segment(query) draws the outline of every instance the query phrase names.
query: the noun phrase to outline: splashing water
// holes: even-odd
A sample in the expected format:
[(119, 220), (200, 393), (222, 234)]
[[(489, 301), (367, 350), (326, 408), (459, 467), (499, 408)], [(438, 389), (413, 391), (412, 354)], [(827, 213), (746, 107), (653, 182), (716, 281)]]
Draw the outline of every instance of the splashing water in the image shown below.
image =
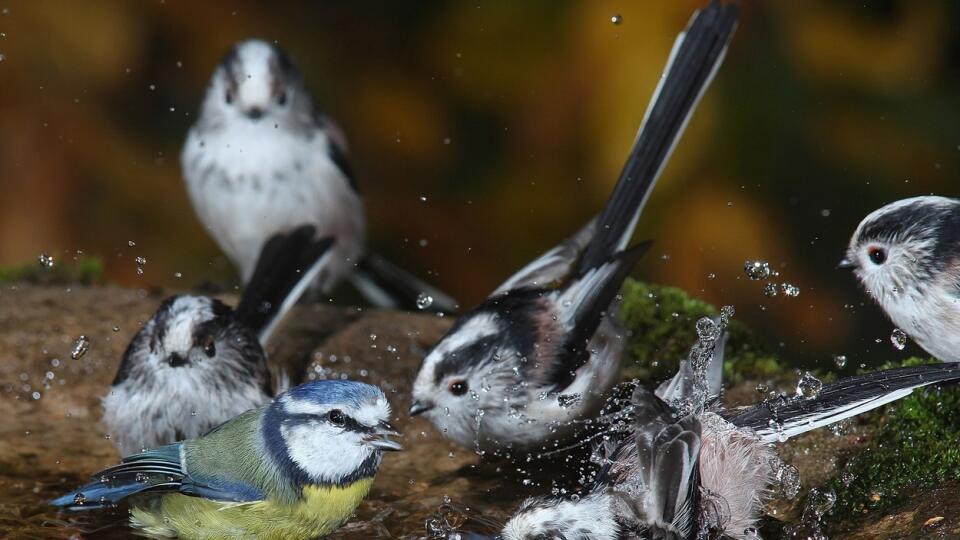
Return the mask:
[(774, 297), (778, 296), (779, 292), (776, 284), (772, 283), (768, 283), (764, 285), (763, 290), (765, 296), (770, 297)]
[(417, 295), (416, 302), (417, 308), (421, 310), (429, 308), (433, 304), (434, 300), (432, 296), (422, 292)]
[(623, 21), (623, 17), (619, 14), (615, 14), (611, 16), (611, 23), (615, 25), (621, 25)]
[(53, 267), (55, 263), (53, 255), (43, 254), (43, 253), (38, 256), (38, 262), (41, 267), (48, 269)]
[(797, 286), (790, 283), (785, 282), (781, 284), (781, 290), (784, 295), (790, 297), (796, 297), (800, 294), (800, 290)]
[(144, 271), (143, 267), (147, 261), (145, 257), (139, 256), (135, 258), (136, 269), (137, 275), (143, 275)]
[(772, 272), (768, 262), (760, 260), (749, 260), (744, 262), (744, 271), (748, 278), (755, 281), (769, 278), (772, 274)]
[(833, 360), (835, 365), (839, 368), (844, 368), (847, 363), (847, 357), (844, 355), (834, 355)]
[(821, 391), (823, 387), (823, 383), (807, 370), (801, 377), (798, 382), (796, 390), (796, 395), (807, 399), (811, 399), (816, 397)]
[(84, 335), (80, 335), (74, 343), (70, 355), (73, 360), (77, 360), (81, 358), (89, 351), (91, 344), (90, 340)]
[(798, 523), (787, 527), (784, 531), (784, 536), (788, 538), (801, 538), (807, 540), (828, 540), (828, 536), (824, 533), (822, 519), (832, 509), (836, 501), (836, 494), (830, 489), (813, 488), (810, 492), (801, 519)]
[(716, 342), (722, 335), (734, 313), (734, 308), (730, 306), (723, 306), (718, 320), (707, 317), (700, 318), (695, 325), (698, 336), (698, 341), (693, 347), (688, 358), (689, 363), (694, 375), (692, 395), (687, 403), (681, 403), (680, 407), (684, 414), (689, 414), (702, 410), (710, 398), (709, 377), (708, 373), (710, 364), (713, 359)]
[(890, 336), (890, 340), (894, 347), (898, 350), (902, 350), (906, 347), (908, 339), (907, 334), (898, 328), (895, 328)]

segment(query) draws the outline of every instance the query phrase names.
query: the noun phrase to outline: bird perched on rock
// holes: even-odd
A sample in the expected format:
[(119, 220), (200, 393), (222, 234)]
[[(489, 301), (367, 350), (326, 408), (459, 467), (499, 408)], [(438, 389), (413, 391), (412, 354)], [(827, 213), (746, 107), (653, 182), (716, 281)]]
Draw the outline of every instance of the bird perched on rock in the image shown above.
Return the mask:
[[(584, 494), (566, 498), (536, 497), (524, 502), (503, 529), (501, 540), (529, 540), (548, 538), (615, 540), (624, 538), (679, 539), (721, 536), (739, 539), (759, 538), (756, 529), (763, 503), (775, 481), (792, 477), (796, 483), (795, 470), (781, 462), (770, 444), (846, 419), (909, 395), (914, 389), (937, 383), (960, 381), (960, 365), (938, 364), (887, 370), (839, 380), (807, 395), (780, 396), (750, 407), (726, 410), (717, 405), (711, 393), (697, 395), (694, 389), (698, 384), (718, 389), (723, 360), (721, 339), (708, 361), (709, 367), (698, 374), (693, 360), (682, 366), (676, 377), (652, 393), (638, 385), (625, 412), (633, 427), (628, 433), (615, 434), (597, 451), (602, 468), (595, 485)], [(714, 380), (696, 382), (703, 375)]]
[(617, 184), (601, 214), (572, 237), (520, 270), (471, 312), (463, 316), (425, 358), (414, 383), (410, 415), (425, 414), (445, 436), (463, 445), (479, 447), (483, 451), (510, 448), (527, 450), (569, 436), (577, 419), (591, 416), (602, 404), (604, 396), (617, 380), (623, 347), (623, 330), (608, 315), (622, 283), (648, 244), (627, 249), (641, 210), (693, 110), (721, 62), (734, 31), (738, 14), (736, 7), (713, 5), (697, 13), (685, 31), (679, 35)]
[(257, 267), (236, 311), (218, 300), (202, 296), (180, 295), (166, 299), (128, 345), (110, 390), (103, 400), (103, 419), (110, 437), (123, 455), (188, 438), (196, 437), (236, 415), (265, 403), (278, 391), (286, 387), (289, 374), (280, 372), (273, 375), (262, 347), (279, 321), (329, 260), (333, 239), (316, 239), (313, 226), (306, 226), (272, 238), (265, 244)]
[(838, 267), (853, 270), (865, 290), (878, 303), (895, 325), (931, 354), (942, 361), (960, 362), (960, 250), (960, 200), (936, 196), (923, 196), (896, 201), (872, 212), (862, 220), (851, 238), (847, 252)]
[(330, 533), (346, 522), (370, 489), (384, 451), (400, 450), (402, 446), (388, 437), (399, 435), (388, 422), (391, 409), (383, 392), (375, 386), (349, 381), (315, 381), (293, 388), (269, 404), (240, 415), (200, 437), (125, 457), (120, 464), (97, 473), (86, 485), (51, 502), (55, 506), (74, 511), (107, 508), (133, 497), (130, 523), (139, 532), (150, 536), (201, 539), (227, 538), (310, 539)]
[(417, 308), (417, 298), (432, 298), (430, 309), (452, 312), (456, 303), (446, 295), (374, 254), (365, 254), (366, 224), (364, 207), (348, 163), (346, 138), (331, 118), (315, 107), (301, 74), (288, 55), (275, 45), (256, 39), (236, 43), (213, 73), (197, 120), (189, 132), (181, 157), (188, 194), (201, 221), (237, 268), (244, 282), (250, 282), (261, 247), (271, 237), (304, 225), (314, 226), (318, 237), (332, 236), (338, 238), (329, 261), (315, 280), (321, 293), (327, 293), (343, 278), (349, 276), (357, 288), (375, 304), (387, 307)]

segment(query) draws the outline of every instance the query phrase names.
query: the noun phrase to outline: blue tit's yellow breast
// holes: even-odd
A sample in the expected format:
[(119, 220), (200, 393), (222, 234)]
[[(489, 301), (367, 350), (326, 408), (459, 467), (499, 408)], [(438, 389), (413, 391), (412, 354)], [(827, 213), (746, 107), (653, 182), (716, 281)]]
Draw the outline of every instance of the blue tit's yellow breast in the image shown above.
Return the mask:
[(215, 501), (176, 493), (165, 495), (151, 505), (133, 508), (131, 516), (132, 526), (151, 536), (191, 539), (235, 538), (244, 539), (310, 539), (328, 534), (346, 522), (371, 488), (373, 478), (368, 478), (343, 486), (305, 486), (300, 501), (293, 504), (283, 504), (270, 500), (241, 503)]

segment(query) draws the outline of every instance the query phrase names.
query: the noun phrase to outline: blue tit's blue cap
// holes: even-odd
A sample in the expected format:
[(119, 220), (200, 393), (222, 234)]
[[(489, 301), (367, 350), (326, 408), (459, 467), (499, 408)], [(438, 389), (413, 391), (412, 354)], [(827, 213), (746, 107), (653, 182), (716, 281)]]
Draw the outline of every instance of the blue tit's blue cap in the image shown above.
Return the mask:
[(365, 403), (379, 399), (386, 399), (383, 391), (376, 386), (360, 382), (339, 380), (323, 380), (308, 382), (293, 388), (281, 395), (278, 399), (285, 396), (300, 401), (308, 401), (319, 405), (338, 404), (348, 404), (358, 407)]

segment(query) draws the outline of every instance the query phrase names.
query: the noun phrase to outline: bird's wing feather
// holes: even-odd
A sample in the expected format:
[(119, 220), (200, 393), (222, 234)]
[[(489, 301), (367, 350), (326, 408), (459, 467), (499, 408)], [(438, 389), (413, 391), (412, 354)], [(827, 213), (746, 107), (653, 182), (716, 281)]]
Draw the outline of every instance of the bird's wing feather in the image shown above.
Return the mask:
[(644, 204), (697, 104), (720, 65), (736, 27), (739, 11), (737, 5), (721, 5), (717, 0), (707, 7), (697, 11), (693, 16), (685, 31), (678, 36), (661, 79), (650, 102), (633, 147), (615, 188), (598, 219), (596, 234), (579, 262), (579, 273), (584, 273), (594, 267), (604, 264), (612, 254), (622, 249), (628, 244)]
[(565, 282), (569, 277), (574, 266), (593, 237), (595, 232), (595, 219), (590, 222), (560, 244), (549, 250), (514, 274), (488, 296), (493, 297), (509, 291), (522, 288), (548, 288), (552, 285)]
[(960, 364), (946, 363), (892, 369), (846, 378), (824, 386), (816, 396), (811, 398), (796, 397), (784, 403), (766, 401), (748, 408), (725, 411), (721, 414), (737, 427), (752, 429), (763, 442), (783, 441), (790, 437), (858, 415), (909, 395), (915, 389), (933, 384), (960, 381)]
[(564, 388), (572, 382), (575, 373), (589, 358), (588, 342), (596, 331), (625, 279), (637, 261), (650, 248), (651, 242), (645, 242), (618, 253), (608, 262), (593, 269), (581, 277), (569, 283), (556, 297), (554, 302), (559, 313), (559, 320), (568, 331), (564, 338), (561, 353), (557, 355), (549, 380), (557, 388)]
[(311, 225), (304, 225), (290, 231), (274, 235), (263, 245), (255, 268), (237, 308), (238, 317), (249, 327), (257, 332), (261, 344), (265, 344), (275, 327), (315, 279), (330, 257), (330, 249), (334, 242), (333, 238), (315, 238), (315, 228)]
[(127, 497), (147, 491), (175, 491), (179, 489), (184, 475), (181, 465), (180, 454), (181, 443), (177, 443), (125, 457), (120, 464), (101, 471), (92, 477), (90, 482), (79, 488), (50, 502), (50, 504), (68, 510), (85, 510), (101, 508), (115, 505)]

